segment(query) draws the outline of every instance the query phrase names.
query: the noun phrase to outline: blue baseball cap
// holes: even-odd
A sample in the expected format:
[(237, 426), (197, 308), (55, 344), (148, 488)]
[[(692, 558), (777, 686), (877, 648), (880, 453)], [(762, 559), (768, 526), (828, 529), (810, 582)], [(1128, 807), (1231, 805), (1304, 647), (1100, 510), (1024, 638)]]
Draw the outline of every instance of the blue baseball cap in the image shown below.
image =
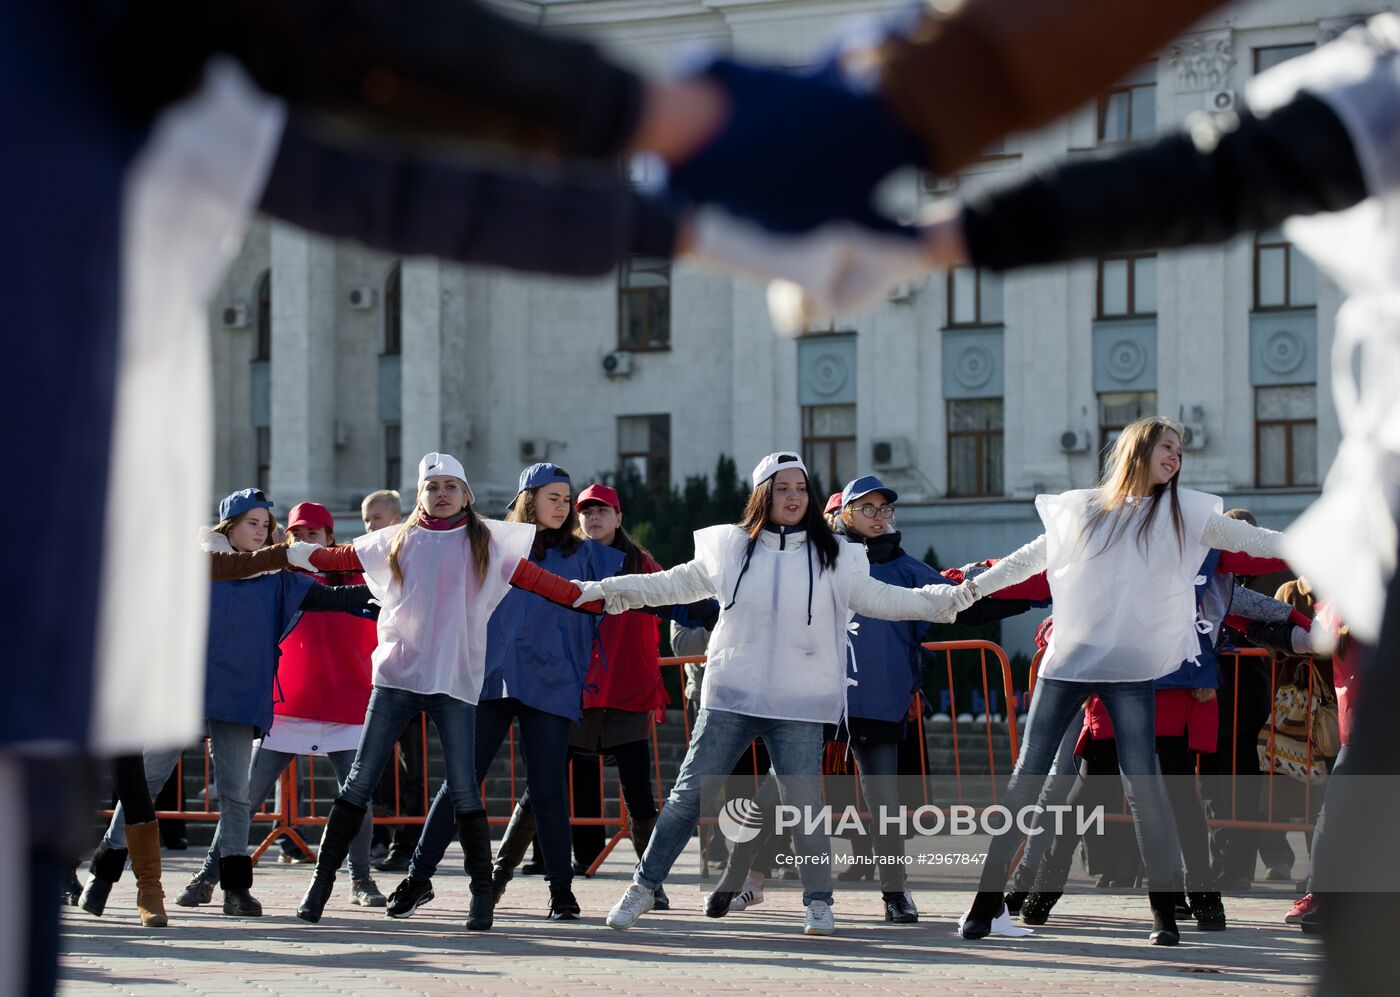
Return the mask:
[(572, 489), (572, 483), (568, 472), (553, 463), (544, 462), (530, 465), (520, 472), (517, 494), (507, 506), (508, 510), (513, 508), (520, 495), (526, 491), (536, 489), (549, 484), (561, 482), (568, 484)]
[(232, 520), (251, 510), (261, 508), (271, 509), (275, 504), (268, 499), (262, 490), (254, 488), (246, 488), (232, 493), (222, 499), (219, 504), (219, 515), (221, 521)]
[(892, 489), (884, 485), (880, 479), (873, 475), (864, 475), (853, 480), (846, 485), (841, 494), (841, 503), (843, 507), (869, 494), (877, 492), (883, 495), (889, 503), (895, 503), (898, 498), (897, 493)]

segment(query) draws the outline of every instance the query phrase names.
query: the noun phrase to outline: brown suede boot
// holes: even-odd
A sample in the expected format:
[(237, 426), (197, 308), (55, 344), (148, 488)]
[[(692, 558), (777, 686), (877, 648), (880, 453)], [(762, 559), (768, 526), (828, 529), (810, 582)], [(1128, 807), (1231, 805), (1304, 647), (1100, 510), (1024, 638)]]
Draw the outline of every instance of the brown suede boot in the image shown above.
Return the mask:
[(161, 864), (159, 830), (157, 820), (144, 823), (127, 825), (126, 832), (130, 862), (137, 884), (137, 905), (143, 927), (164, 927), (169, 923), (164, 904), (164, 895), (161, 883)]

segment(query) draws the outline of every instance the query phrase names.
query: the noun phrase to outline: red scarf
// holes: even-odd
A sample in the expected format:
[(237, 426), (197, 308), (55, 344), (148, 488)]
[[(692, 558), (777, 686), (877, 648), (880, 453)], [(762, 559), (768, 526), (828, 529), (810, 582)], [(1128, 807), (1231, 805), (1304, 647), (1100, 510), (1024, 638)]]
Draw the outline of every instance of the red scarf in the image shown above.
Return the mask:
[(457, 519), (435, 518), (430, 516), (420, 509), (418, 514), (417, 523), (421, 527), (435, 531), (446, 531), (458, 528), (466, 524), (470, 517), (470, 510), (464, 511)]

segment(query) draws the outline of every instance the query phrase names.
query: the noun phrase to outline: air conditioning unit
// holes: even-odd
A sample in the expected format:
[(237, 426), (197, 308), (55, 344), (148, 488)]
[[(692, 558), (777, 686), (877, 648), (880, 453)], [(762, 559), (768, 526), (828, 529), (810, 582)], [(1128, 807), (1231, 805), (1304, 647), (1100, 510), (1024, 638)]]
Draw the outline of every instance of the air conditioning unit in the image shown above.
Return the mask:
[(374, 308), (376, 301), (376, 290), (371, 287), (355, 287), (350, 290), (348, 299), (350, 307), (355, 310), (367, 311)]
[(1091, 444), (1089, 432), (1084, 430), (1067, 430), (1061, 434), (1059, 441), (1061, 453), (1085, 453), (1089, 451)]
[(1234, 90), (1217, 90), (1207, 94), (1205, 105), (1208, 111), (1219, 113), (1228, 113), (1235, 112), (1237, 108), (1237, 96)]
[(604, 373), (610, 378), (631, 376), (632, 370), (632, 354), (627, 351), (615, 351), (604, 355), (601, 362)]
[(888, 296), (888, 300), (893, 303), (906, 303), (912, 301), (915, 295), (914, 284), (909, 281), (905, 281), (896, 284), (889, 289)]
[(542, 462), (547, 458), (548, 442), (542, 439), (522, 439), (519, 444), (519, 458), (522, 463), (537, 463)]
[(334, 444), (336, 448), (343, 448), (349, 445), (351, 434), (349, 423), (340, 420), (336, 420), (333, 427), (334, 439)]
[(1184, 424), (1185, 437), (1182, 442), (1184, 449), (1194, 451), (1203, 450), (1207, 444), (1208, 439), (1205, 424), (1201, 422), (1189, 422)]
[(231, 303), (223, 308), (221, 317), (223, 326), (232, 329), (242, 329), (248, 327), (250, 319), (249, 308), (243, 303)]
[(903, 436), (874, 440), (872, 444), (872, 466), (878, 470), (901, 470), (909, 468), (912, 464), (911, 449), (908, 439)]

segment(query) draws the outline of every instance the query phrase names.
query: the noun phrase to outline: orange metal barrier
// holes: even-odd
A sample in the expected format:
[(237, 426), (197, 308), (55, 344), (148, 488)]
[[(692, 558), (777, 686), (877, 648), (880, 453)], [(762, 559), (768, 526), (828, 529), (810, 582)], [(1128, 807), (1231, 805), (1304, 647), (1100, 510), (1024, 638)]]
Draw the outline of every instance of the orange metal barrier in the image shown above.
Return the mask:
[[(283, 834), (311, 856), (315, 851), (296, 830), (300, 827), (324, 825), (326, 817), (315, 795), (317, 757), (308, 757), (308, 813), (299, 814), (303, 795), (296, 765), (289, 765), (279, 777), (279, 805), (263, 807), (252, 820), (272, 825), (252, 854), (255, 862)], [(1015, 695), (1009, 661), (1003, 649), (991, 642), (976, 640), (925, 643), (924, 649), (932, 654), (944, 653), (954, 717), (958, 711), (953, 671), (954, 651), (977, 651), (981, 659), (981, 691), (990, 708), (991, 678), (988, 673), (988, 654), (994, 657), (999, 667), (1001, 683), (1010, 716), (1014, 716)], [(575, 816), (571, 772), (569, 809), (571, 826), (600, 826), (616, 829), (588, 870), (591, 876), (621, 842), (628, 839), (626, 804), (619, 786), (616, 815)], [(180, 807), (175, 811), (160, 811), (157, 818), (215, 822), (220, 815), (210, 802), (211, 767), (207, 743), (203, 750), (204, 808), (198, 809), (184, 807), (184, 761), (177, 767)], [(496, 811), (490, 823), (505, 824), (519, 792), (514, 726), (507, 737), (508, 800), (487, 800), (488, 808)], [(427, 818), (401, 813), (402, 779), (397, 744), (393, 758), (395, 813), (373, 817), (374, 823), (389, 825), (423, 824)], [(659, 806), (664, 801), (667, 790), (662, 774), (657, 726), (653, 724), (651, 732), (653, 789)], [(952, 723), (958, 801), (962, 801), (962, 770), (958, 724)], [(987, 758), (994, 778), (997, 771), (993, 721), (987, 716)], [(706, 660), (703, 656), (661, 658), (661, 667), (677, 667)], [(1014, 722), (1007, 725), (1011, 748), (1006, 771), (1013, 765), (1019, 748)], [(689, 744), (692, 720), (684, 707), (678, 711), (683, 726), (684, 743)], [(750, 748), (755, 790), (765, 773), (759, 770), (757, 750)], [(928, 795), (927, 753), (921, 752), (921, 773), (926, 804)], [(426, 759), (428, 731), (426, 715), (420, 715), (418, 722)], [(602, 757), (598, 761), (601, 799), (607, 797)], [(922, 742), (925, 734), (922, 708), (916, 711), (917, 729)], [(423, 778), (424, 800), (431, 801), (425, 763)], [(701, 825), (715, 825), (715, 817), (705, 817)]]
[[(953, 749), (953, 773), (958, 803), (963, 803), (963, 736), (959, 732), (954, 652), (978, 652), (981, 693), (987, 708), (983, 723), (994, 803), (999, 786), (1014, 766), (1020, 750), (1016, 708), (1021, 699), (1014, 686), (1010, 662), (1004, 650), (993, 642), (978, 640), (930, 642), (922, 646), (932, 656), (943, 655), (948, 683)], [(298, 847), (315, 854), (295, 828), (325, 824), (325, 808), (318, 809), (315, 787), (316, 757), (309, 758), (309, 813), (299, 814), (302, 793), (294, 764), (280, 775), (280, 805), (262, 808), (252, 819), (273, 825), (253, 853), (255, 862), (281, 835), (287, 835)], [(576, 816), (571, 777), (569, 807), (571, 826), (598, 826), (615, 829), (588, 871), (591, 876), (628, 835), (626, 805), (619, 785), (615, 815)], [(1231, 817), (1210, 819), (1210, 826), (1310, 832), (1312, 824), (1274, 819), (1274, 773), (1270, 771), (1265, 820), (1238, 819), (1237, 778), (1231, 775)], [(507, 737), (508, 800), (487, 800), (493, 824), (505, 824), (519, 794), (514, 726)], [(159, 819), (218, 820), (218, 812), (209, 803), (210, 763), (206, 744), (203, 763), (205, 798), (203, 810), (184, 807), (182, 762), (180, 768), (180, 805), (178, 810), (158, 812)], [(426, 818), (401, 813), (401, 780), (397, 745), (393, 762), (395, 813), (372, 818), (379, 824), (395, 825), (422, 824)], [(663, 777), (657, 724), (651, 730), (653, 788), (658, 805), (663, 804), (668, 788)], [(995, 680), (989, 672), (989, 655), (998, 671), (1007, 714), (1004, 721), (992, 720), (991, 693)], [(1262, 656), (1270, 661), (1270, 703), (1278, 686), (1277, 664), (1266, 650), (1245, 649), (1220, 655), (1240, 659)], [(999, 768), (995, 734), (1004, 724), (1009, 746), (1004, 768)], [(661, 667), (677, 667), (706, 660), (702, 656), (662, 658)], [(1029, 689), (1033, 693), (1043, 652), (1037, 652), (1030, 664)], [(691, 737), (691, 718), (683, 703), (679, 713), (686, 745)], [(607, 786), (602, 757), (598, 757), (600, 798), (607, 801)], [(929, 770), (926, 750), (921, 757), (921, 775), (927, 804)], [(421, 714), (417, 722), (427, 758), (427, 718)], [(757, 751), (751, 749), (755, 789), (765, 773), (759, 771)], [(915, 715), (920, 741), (927, 746), (922, 708)], [(1312, 786), (1304, 784), (1305, 813), (1311, 814)], [(431, 802), (425, 761), (422, 786), (425, 801)], [(1231, 772), (1238, 768), (1235, 742), (1231, 742)], [(1271, 757), (1273, 748), (1274, 713), (1271, 707), (1269, 723)], [(715, 817), (703, 817), (701, 829), (715, 825)], [(1239, 691), (1239, 667), (1235, 668), (1235, 692)], [(1129, 819), (1126, 814), (1108, 815), (1110, 820)], [(1239, 695), (1233, 697), (1238, 712)]]

